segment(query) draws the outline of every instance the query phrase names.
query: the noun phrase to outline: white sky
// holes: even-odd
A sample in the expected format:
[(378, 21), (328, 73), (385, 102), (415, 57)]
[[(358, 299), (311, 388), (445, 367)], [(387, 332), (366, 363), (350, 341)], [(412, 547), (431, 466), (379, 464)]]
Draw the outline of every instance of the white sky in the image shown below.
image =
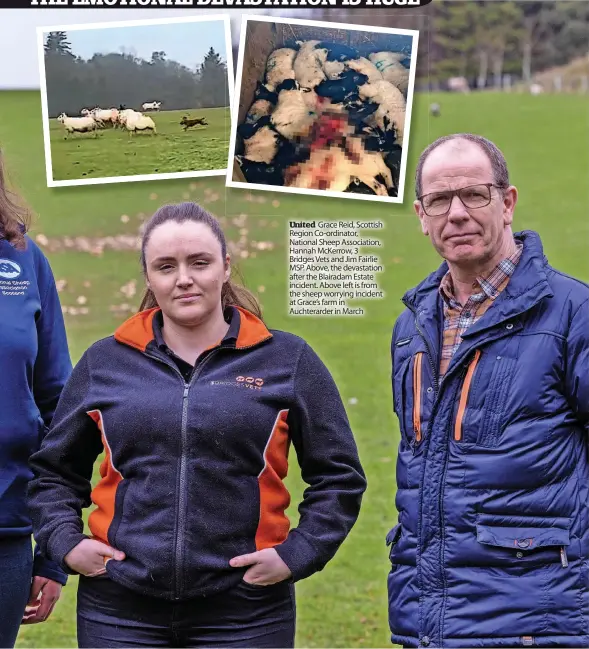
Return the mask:
[[(242, 13), (310, 18), (313, 10), (297, 9), (249, 9), (245, 12), (234, 9), (224, 12), (211, 9), (168, 9), (164, 8), (148, 9), (119, 8), (113, 9), (56, 9), (50, 8), (30, 9), (0, 9), (0, 68), (0, 89), (40, 88), (38, 52), (36, 28), (89, 23), (195, 16), (217, 15), (227, 12), (231, 18), (231, 27), (234, 43), (238, 42)], [(167, 57), (172, 58), (170, 51)]]

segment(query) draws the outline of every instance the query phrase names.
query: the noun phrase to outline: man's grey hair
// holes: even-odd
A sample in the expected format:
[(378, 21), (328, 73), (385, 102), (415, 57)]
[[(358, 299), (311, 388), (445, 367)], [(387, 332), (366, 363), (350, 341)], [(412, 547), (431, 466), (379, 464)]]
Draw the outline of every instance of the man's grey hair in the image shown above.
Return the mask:
[(422, 196), (422, 174), (424, 163), (431, 152), (446, 142), (462, 139), (474, 143), (482, 149), (490, 161), (495, 184), (502, 188), (507, 188), (509, 185), (509, 177), (506, 160), (499, 148), (491, 141), (481, 136), (468, 133), (458, 133), (440, 137), (428, 146), (421, 154), (417, 164), (415, 180), (415, 187), (416, 197)]

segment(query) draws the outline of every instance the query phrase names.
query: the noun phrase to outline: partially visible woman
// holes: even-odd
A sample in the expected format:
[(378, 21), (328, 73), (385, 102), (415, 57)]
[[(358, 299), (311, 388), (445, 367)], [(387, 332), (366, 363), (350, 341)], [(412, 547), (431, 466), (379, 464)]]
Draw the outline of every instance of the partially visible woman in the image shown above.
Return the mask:
[[(29, 490), (36, 540), (65, 570), (81, 574), (78, 592), (78, 641), (80, 647), (293, 647), (295, 634), (294, 583), (324, 568), (356, 522), (366, 482), (342, 400), (329, 371), (307, 343), (293, 334), (266, 328), (254, 296), (230, 280), (231, 268), (224, 235), (214, 216), (194, 203), (162, 206), (145, 226), (142, 244), (143, 269), (148, 289), (139, 311), (110, 336), (91, 345), (75, 368), (63, 392), (52, 427), (32, 462), (36, 475)], [(300, 522), (293, 530), (285, 513), (291, 498), (284, 484), (291, 443), (308, 486), (299, 508)], [(104, 448), (106, 456), (100, 470), (102, 479), (91, 493), (92, 464)], [(89, 516), (90, 539), (83, 532), (81, 510), (93, 502), (98, 506)]]
[(31, 536), (32, 526), (26, 507), (26, 487), (33, 474), (28, 465), (30, 455), (37, 450), (53, 416), (62, 389), (72, 370), (61, 307), (53, 275), (46, 257), (27, 234), (30, 215), (7, 185), (3, 161), (0, 153), (0, 647), (14, 647), (20, 625), (42, 622), (49, 616), (67, 578), (66, 573), (36, 550), (33, 556)]

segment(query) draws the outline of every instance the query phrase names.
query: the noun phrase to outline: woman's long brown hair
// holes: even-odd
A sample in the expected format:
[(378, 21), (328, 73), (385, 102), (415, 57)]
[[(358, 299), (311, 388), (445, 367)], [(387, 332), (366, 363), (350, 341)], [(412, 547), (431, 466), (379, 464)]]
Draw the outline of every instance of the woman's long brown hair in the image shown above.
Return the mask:
[[(164, 205), (156, 211), (146, 224), (142, 237), (141, 254), (141, 260), (144, 276), (148, 276), (145, 255), (146, 246), (154, 229), (167, 222), (183, 223), (187, 222), (204, 223), (211, 229), (221, 246), (222, 259), (224, 260), (227, 253), (226, 239), (218, 221), (213, 215), (197, 204), (192, 202), (185, 202), (181, 203)], [(235, 283), (230, 279), (223, 284), (221, 295), (221, 304), (223, 311), (229, 304), (242, 307), (262, 319), (261, 307), (253, 294), (243, 286)], [(146, 287), (139, 309), (141, 311), (158, 306), (155, 296), (150, 289)]]
[(25, 233), (29, 230), (31, 214), (16, 193), (8, 188), (2, 153), (0, 151), (0, 239), (4, 239), (16, 248), (23, 250), (26, 246)]

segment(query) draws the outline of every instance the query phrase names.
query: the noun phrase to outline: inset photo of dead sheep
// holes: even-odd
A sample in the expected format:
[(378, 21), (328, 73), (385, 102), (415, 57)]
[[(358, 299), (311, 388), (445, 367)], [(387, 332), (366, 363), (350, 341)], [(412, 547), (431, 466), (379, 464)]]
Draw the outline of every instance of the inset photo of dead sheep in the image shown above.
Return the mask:
[(229, 16), (220, 15), (37, 28), (38, 39), (47, 182), (48, 186), (78, 185), (216, 175), (226, 175), (231, 123), (230, 99), (233, 93), (233, 65)]
[(279, 18), (243, 16), (237, 68), (236, 93), (234, 97), (232, 131), (226, 185), (234, 187), (401, 203), (403, 195), (419, 31)]

